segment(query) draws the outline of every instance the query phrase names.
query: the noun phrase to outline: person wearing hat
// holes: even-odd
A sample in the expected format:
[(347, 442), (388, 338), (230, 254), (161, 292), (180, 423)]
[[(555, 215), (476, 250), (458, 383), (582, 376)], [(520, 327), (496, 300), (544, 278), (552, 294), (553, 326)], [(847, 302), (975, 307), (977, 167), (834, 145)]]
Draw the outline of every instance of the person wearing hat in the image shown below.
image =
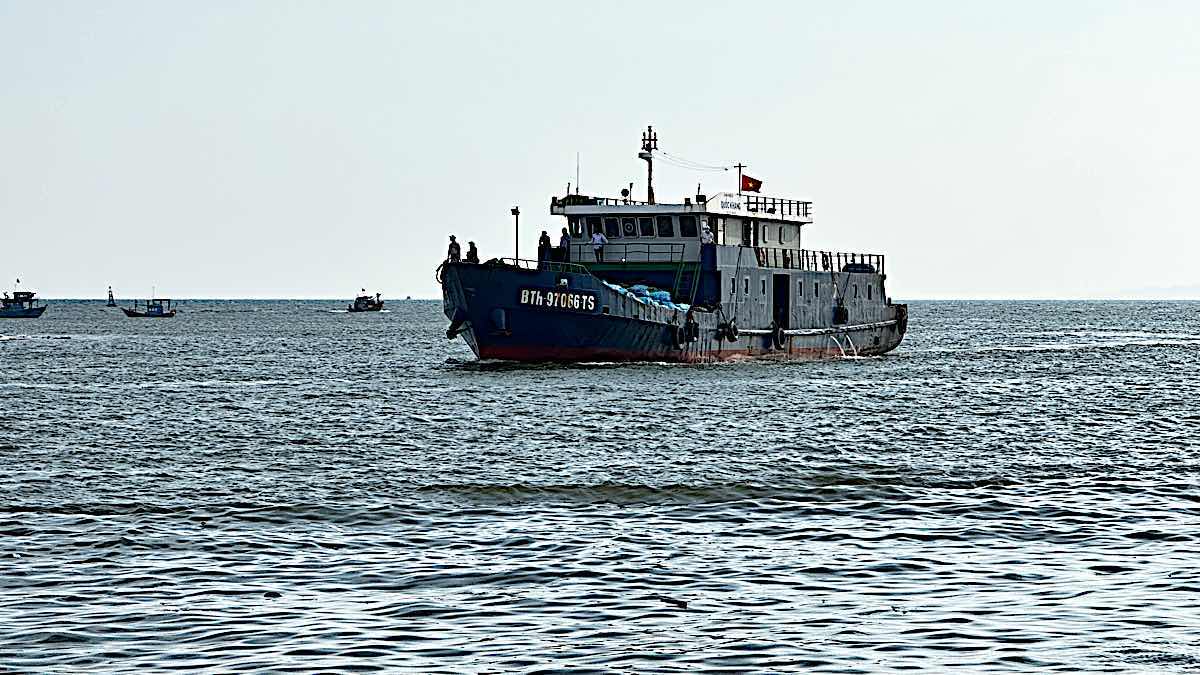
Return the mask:
[(458, 244), (454, 235), (450, 235), (449, 238), (450, 242), (447, 253), (447, 257), (450, 262), (460, 262), (461, 254), (461, 246)]

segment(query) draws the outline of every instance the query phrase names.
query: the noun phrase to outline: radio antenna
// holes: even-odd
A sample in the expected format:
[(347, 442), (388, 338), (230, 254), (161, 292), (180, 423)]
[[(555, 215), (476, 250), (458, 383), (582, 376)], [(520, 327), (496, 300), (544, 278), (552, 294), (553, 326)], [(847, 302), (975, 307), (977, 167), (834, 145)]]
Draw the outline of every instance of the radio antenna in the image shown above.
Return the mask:
[(645, 160), (648, 166), (647, 189), (647, 202), (654, 205), (655, 201), (653, 186), (653, 159), (652, 152), (658, 149), (657, 136), (653, 130), (652, 126), (648, 126), (646, 131), (642, 136), (642, 150), (638, 155), (638, 157)]

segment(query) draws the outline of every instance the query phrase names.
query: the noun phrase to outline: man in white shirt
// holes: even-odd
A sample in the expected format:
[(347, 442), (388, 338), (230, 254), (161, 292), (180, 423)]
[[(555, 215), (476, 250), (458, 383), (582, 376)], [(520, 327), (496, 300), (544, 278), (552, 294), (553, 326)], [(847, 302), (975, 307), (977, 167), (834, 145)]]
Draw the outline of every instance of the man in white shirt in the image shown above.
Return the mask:
[(599, 262), (603, 260), (603, 247), (609, 242), (605, 236), (601, 231), (598, 230), (593, 233), (591, 240), (596, 261)]

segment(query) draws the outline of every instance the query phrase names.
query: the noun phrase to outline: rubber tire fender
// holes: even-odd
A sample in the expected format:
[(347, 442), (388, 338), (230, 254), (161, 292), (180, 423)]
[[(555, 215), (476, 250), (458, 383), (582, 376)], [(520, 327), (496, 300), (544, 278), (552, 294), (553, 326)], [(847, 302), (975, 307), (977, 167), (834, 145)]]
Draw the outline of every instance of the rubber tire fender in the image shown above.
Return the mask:
[(685, 347), (685, 334), (683, 328), (677, 324), (673, 324), (668, 327), (671, 346), (677, 350), (683, 350)]
[(735, 319), (731, 319), (726, 325), (725, 334), (728, 341), (735, 342), (738, 340), (739, 334)]
[(776, 323), (773, 323), (771, 337), (773, 349), (780, 350), (785, 349), (786, 342), (786, 338), (782, 327)]

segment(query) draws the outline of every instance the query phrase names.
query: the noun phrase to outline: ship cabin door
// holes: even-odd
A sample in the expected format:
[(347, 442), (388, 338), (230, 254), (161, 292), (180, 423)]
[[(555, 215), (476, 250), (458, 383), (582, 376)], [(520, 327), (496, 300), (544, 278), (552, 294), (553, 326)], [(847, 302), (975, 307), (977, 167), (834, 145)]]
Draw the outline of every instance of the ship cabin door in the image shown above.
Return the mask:
[(742, 221), (742, 230), (741, 245), (749, 247), (751, 246), (755, 247), (759, 246), (759, 226), (758, 221), (754, 221), (747, 219)]
[(791, 276), (786, 274), (773, 274), (773, 319), (776, 324), (784, 329), (790, 329), (790, 300)]

